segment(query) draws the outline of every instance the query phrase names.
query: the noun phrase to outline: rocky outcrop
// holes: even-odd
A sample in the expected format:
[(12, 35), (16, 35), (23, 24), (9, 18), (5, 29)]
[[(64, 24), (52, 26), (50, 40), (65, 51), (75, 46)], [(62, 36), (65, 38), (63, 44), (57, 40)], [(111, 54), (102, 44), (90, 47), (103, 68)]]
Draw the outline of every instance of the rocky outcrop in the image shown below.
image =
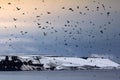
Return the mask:
[(30, 70), (42, 70), (43, 68), (43, 64), (37, 63), (39, 64), (33, 64), (32, 60), (25, 60), (19, 57), (20, 56), (2, 56), (2, 58), (5, 57), (3, 58), (5, 59), (1, 59), (0, 64), (0, 71), (17, 71)]

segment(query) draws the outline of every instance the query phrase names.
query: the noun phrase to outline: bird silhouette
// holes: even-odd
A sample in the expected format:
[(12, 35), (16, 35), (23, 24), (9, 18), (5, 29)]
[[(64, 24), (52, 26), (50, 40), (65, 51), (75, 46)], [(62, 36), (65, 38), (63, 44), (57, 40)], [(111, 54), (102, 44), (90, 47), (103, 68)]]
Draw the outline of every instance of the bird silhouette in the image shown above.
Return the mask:
[(17, 7), (16, 8), (18, 11), (22, 8)]
[(14, 21), (17, 21), (17, 18), (13, 18)]

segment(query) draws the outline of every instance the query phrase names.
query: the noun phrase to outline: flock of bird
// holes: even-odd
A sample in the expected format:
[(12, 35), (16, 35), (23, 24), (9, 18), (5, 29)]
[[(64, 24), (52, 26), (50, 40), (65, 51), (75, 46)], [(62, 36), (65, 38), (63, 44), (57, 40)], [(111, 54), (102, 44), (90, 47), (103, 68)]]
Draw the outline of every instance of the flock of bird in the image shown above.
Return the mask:
[[(93, 3), (93, 5), (97, 5), (98, 6), (93, 6), (96, 8), (91, 8), (91, 6), (89, 5), (84, 6), (84, 11), (81, 11), (81, 6), (79, 5), (74, 5), (74, 7), (70, 7), (63, 5), (65, 6), (60, 6), (61, 10), (60, 12), (67, 12), (69, 14), (73, 14), (74, 16), (74, 12), (75, 13), (79, 14), (78, 17), (81, 18), (81, 16), (89, 16), (95, 13), (100, 14), (99, 17), (101, 17), (106, 16), (104, 17), (108, 18), (108, 21), (106, 21), (100, 25), (98, 25), (95, 21), (91, 20), (87, 20), (83, 18), (83, 20), (75, 21), (77, 20), (71, 19), (72, 20), (66, 19), (65, 22), (62, 24), (60, 24), (60, 29), (54, 26), (57, 26), (53, 24), (55, 23), (54, 21), (50, 21), (49, 19), (44, 22), (41, 21), (41, 18), (43, 15), (50, 16), (55, 12), (50, 11), (50, 10), (45, 12), (47, 13), (43, 14), (45, 13), (41, 13), (38, 15), (34, 15), (36, 20), (35, 22), (33, 21), (36, 26), (33, 27), (38, 28), (38, 32), (40, 29), (43, 33), (38, 35), (45, 36), (42, 38), (45, 38), (53, 34), (53, 35), (56, 34), (53, 39), (56, 39), (54, 40), (55, 42), (59, 41), (60, 37), (59, 39), (59, 34), (62, 33), (63, 37), (61, 40), (61, 43), (62, 41), (64, 46), (69, 46), (67, 47), (73, 46), (77, 48), (80, 48), (81, 46), (82, 45), (78, 43), (83, 39), (81, 38), (88, 37), (88, 39), (92, 39), (95, 40), (97, 36), (101, 36), (102, 39), (102, 37), (114, 20), (110, 18), (112, 14), (111, 15), (110, 9), (112, 9), (112, 7), (110, 6), (106, 6), (104, 3), (96, 1), (92, 1)], [(30, 32), (22, 30), (19, 31), (20, 35), (25, 36), (23, 35), (29, 36), (29, 34)], [(88, 30), (84, 30), (82, 26), (82, 25), (86, 25), (87, 24), (91, 26), (90, 28), (92, 29)], [(95, 43), (88, 40), (89, 42), (89, 43), (87, 47), (93, 48), (92, 44), (93, 45), (95, 45)], [(20, 7), (18, 7), (14, 6), (16, 7), (16, 11), (20, 11), (23, 9)], [(20, 19), (18, 18), (14, 18), (13, 16), (13, 21), (17, 23), (17, 21)], [(35, 11), (39, 11), (39, 8), (36, 7), (34, 8), (33, 13), (35, 9)], [(21, 16), (22, 15), (27, 15), (27, 13), (26, 12), (22, 12)], [(96, 28), (99, 28), (99, 30), (96, 34), (95, 31), (96, 33)], [(15, 25), (14, 28), (16, 29), (18, 28), (17, 26), (19, 25)], [(12, 5), (12, 3), (10, 2), (8, 2), (8, 5)], [(8, 41), (12, 41), (12, 38), (9, 38)], [(10, 34), (11, 37), (15, 36), (13, 35), (15, 34)], [(106, 40), (109, 40), (108, 36), (107, 38), (106, 36)], [(72, 44), (70, 43), (71, 41), (75, 43)], [(10, 47), (12, 47), (12, 44), (9, 44)], [(46, 1), (42, 0), (43, 3), (46, 3), (44, 2)], [(41, 25), (44, 23), (46, 26)], [(2, 7), (3, 6), (0, 6), (0, 10)], [(120, 33), (117, 35), (120, 36)], [(59, 16), (59, 18), (61, 17), (63, 16)], [(58, 44), (60, 43), (56, 44), (56, 45), (60, 45)], [(57, 15), (56, 18), (57, 20)], [(69, 17), (71, 17), (70, 15)], [(35, 36), (37, 36), (36, 34)], [(109, 51), (111, 51), (110, 49)], [(85, 33), (87, 34), (84, 34)], [(97, 35), (98, 34), (100, 35)]]

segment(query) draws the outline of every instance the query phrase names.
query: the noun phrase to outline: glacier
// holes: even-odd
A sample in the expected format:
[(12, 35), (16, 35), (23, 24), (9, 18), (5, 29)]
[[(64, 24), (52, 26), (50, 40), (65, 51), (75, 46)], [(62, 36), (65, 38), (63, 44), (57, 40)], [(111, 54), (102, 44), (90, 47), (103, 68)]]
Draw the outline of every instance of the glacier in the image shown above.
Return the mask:
[(84, 70), (101, 69), (120, 69), (120, 64), (117, 63), (107, 58), (99, 57), (69, 57), (57, 56), (41, 55), (1, 55), (0, 58), (0, 71), (30, 71), (34, 70), (38, 71), (51, 70)]

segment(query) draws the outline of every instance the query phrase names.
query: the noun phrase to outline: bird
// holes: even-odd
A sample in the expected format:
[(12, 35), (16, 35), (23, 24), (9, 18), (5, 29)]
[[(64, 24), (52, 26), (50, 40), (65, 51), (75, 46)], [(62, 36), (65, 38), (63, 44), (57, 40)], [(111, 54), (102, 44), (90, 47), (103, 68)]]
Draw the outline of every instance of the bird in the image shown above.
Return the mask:
[(103, 9), (106, 10), (104, 4), (102, 4)]
[(10, 1), (8, 4), (9, 5), (11, 5)]
[(47, 12), (47, 14), (51, 14), (51, 12)]
[(17, 18), (13, 18), (14, 21), (17, 21)]
[(65, 7), (62, 7), (62, 9), (65, 9)]
[(43, 33), (45, 37), (47, 34), (46, 32)]
[(103, 30), (101, 30), (100, 31), (103, 35)]
[(79, 6), (77, 6), (77, 9), (79, 9)]
[(109, 17), (110, 16), (110, 12), (107, 12), (107, 16)]
[(18, 11), (22, 8), (17, 7), (16, 8)]
[(71, 8), (68, 9), (73, 12), (74, 10)]

